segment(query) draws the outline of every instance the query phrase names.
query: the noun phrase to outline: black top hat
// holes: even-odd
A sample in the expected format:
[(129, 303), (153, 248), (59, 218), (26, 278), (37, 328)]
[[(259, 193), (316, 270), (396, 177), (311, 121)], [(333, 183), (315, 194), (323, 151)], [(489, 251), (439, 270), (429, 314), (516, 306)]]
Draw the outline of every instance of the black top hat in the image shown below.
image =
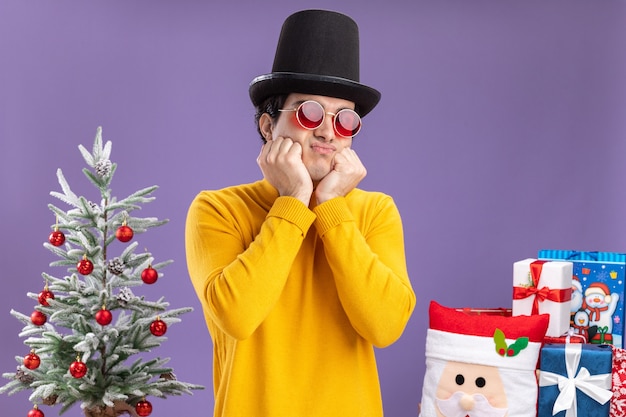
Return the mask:
[(248, 90), (252, 103), (256, 106), (271, 95), (296, 93), (321, 95), (340, 98), (355, 102), (359, 112), (363, 117), (372, 110), (380, 100), (381, 95), (379, 91), (359, 83), (359, 36), (357, 23), (348, 16), (336, 12), (321, 10), (304, 10), (293, 14), (286, 19), (282, 27), (271, 73), (259, 76), (253, 79)]

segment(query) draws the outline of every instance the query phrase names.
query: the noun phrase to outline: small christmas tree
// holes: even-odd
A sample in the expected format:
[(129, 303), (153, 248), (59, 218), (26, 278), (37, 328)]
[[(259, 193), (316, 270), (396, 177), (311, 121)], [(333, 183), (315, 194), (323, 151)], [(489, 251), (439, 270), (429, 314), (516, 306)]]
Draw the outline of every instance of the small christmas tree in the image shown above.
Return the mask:
[[(147, 397), (165, 397), (169, 395), (181, 395), (203, 387), (176, 380), (171, 369), (165, 366), (169, 359), (147, 359), (141, 353), (149, 352), (160, 345), (169, 326), (180, 321), (179, 317), (193, 308), (167, 309), (169, 305), (163, 297), (154, 303), (134, 294), (130, 288), (153, 283), (162, 275), (159, 271), (172, 261), (156, 263), (149, 252), (135, 253), (139, 242), (133, 240), (135, 235), (164, 224), (167, 220), (131, 216), (132, 212), (155, 198), (150, 196), (158, 187), (144, 188), (119, 201), (111, 195), (110, 184), (117, 166), (110, 161), (111, 142), (102, 143), (102, 129), (98, 128), (91, 154), (80, 144), (79, 149), (87, 165), (82, 171), (99, 191), (100, 204), (73, 193), (61, 170), (56, 171), (62, 191), (50, 194), (71, 207), (68, 211), (49, 205), (57, 220), (44, 246), (60, 258), (49, 265), (66, 267), (69, 274), (62, 279), (43, 272), (43, 290), (39, 293), (27, 293), (37, 303), (30, 315), (11, 310), (11, 314), (26, 325), (18, 336), (27, 338), (24, 342), (30, 349), (25, 356), (17, 356), (18, 371), (2, 375), (10, 381), (0, 389), (0, 393), (13, 393), (24, 390), (32, 390), (29, 400), (35, 404), (28, 417), (44, 417), (39, 405), (61, 405), (60, 415), (78, 402), (87, 417), (118, 416), (122, 414), (145, 416), (150, 414), (152, 406)], [(116, 256), (112, 256), (112, 242), (121, 241), (124, 249)]]

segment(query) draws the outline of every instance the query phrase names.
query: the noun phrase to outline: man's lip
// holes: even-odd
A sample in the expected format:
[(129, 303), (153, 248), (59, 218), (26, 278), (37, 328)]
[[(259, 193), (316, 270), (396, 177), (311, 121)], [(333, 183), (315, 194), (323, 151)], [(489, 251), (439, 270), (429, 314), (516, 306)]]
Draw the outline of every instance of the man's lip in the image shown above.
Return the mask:
[(315, 149), (316, 148), (318, 148), (324, 150), (334, 151), (336, 150), (334, 146), (325, 145), (321, 144), (312, 144), (311, 147)]

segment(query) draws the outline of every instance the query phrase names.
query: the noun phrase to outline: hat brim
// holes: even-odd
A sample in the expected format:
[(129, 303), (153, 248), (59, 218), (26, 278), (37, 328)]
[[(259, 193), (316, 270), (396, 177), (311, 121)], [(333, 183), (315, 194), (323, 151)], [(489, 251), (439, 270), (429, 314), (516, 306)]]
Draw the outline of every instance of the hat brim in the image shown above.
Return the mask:
[(369, 113), (380, 101), (381, 93), (375, 89), (344, 78), (311, 74), (306, 74), (286, 72), (277, 72), (259, 76), (252, 80), (249, 89), (249, 94), (253, 104), (257, 106), (270, 96), (295, 93), (319, 95), (340, 98), (354, 102), (362, 118)]

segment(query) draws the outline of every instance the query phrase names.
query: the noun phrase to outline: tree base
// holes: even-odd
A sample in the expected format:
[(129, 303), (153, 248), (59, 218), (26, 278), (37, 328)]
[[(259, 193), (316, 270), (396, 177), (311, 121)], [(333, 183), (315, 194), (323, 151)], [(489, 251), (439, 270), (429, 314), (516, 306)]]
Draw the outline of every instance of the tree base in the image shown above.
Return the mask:
[(135, 408), (129, 404), (123, 401), (115, 401), (113, 407), (96, 407), (84, 410), (85, 417), (118, 417), (122, 415), (127, 414), (133, 417), (139, 417), (135, 410)]

